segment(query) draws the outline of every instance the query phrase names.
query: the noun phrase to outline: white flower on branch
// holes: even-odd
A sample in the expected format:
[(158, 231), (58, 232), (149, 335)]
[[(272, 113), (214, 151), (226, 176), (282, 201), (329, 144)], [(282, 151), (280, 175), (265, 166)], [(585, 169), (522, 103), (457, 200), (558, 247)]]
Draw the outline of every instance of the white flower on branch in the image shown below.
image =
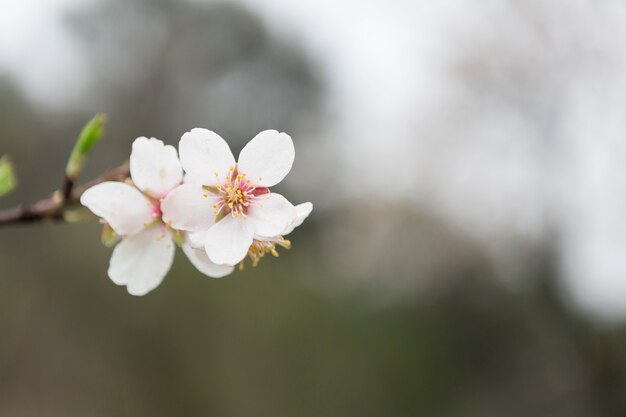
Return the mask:
[(234, 268), (226, 265), (217, 265), (209, 260), (203, 252), (191, 248), (186, 238), (163, 222), (161, 208), (163, 199), (182, 182), (183, 172), (174, 147), (165, 145), (158, 139), (141, 137), (134, 141), (130, 158), (130, 171), (132, 183), (114, 182), (110, 181), (101, 183), (90, 188), (81, 196), (81, 203), (102, 219), (122, 241), (115, 247), (110, 262), (108, 274), (112, 281), (119, 285), (125, 285), (131, 295), (144, 295), (154, 289), (160, 284), (172, 265), (175, 249), (175, 240), (179, 240), (185, 253), (196, 268), (206, 275), (213, 277), (220, 277), (230, 274)]
[(173, 190), (162, 202), (163, 219), (174, 228), (190, 232), (204, 232), (204, 248), (209, 259), (218, 265), (236, 265), (245, 258), (256, 236), (277, 237), (298, 217), (295, 207), (279, 194), (270, 192), (268, 188), (278, 183), (290, 172), (295, 156), (293, 143), (289, 135), (273, 130), (263, 131), (253, 138), (242, 150), (237, 163), (226, 142), (217, 134), (209, 130), (196, 128), (184, 134), (179, 145), (181, 163), (187, 175), (185, 183)]

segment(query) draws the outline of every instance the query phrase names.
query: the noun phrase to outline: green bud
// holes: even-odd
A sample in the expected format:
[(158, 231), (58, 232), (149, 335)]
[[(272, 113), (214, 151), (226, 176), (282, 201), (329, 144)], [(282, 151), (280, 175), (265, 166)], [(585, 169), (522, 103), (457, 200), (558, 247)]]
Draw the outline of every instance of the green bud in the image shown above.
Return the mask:
[(120, 239), (120, 236), (116, 234), (110, 226), (106, 222), (103, 226), (103, 232), (102, 230), (101, 240), (103, 244), (107, 247), (111, 247), (117, 243)]
[(82, 170), (87, 155), (103, 135), (104, 125), (106, 121), (106, 116), (103, 114), (97, 114), (83, 128), (75, 144), (66, 167), (66, 176), (70, 179), (76, 179)]
[(16, 186), (16, 179), (13, 166), (7, 154), (0, 159), (0, 197), (12, 191)]

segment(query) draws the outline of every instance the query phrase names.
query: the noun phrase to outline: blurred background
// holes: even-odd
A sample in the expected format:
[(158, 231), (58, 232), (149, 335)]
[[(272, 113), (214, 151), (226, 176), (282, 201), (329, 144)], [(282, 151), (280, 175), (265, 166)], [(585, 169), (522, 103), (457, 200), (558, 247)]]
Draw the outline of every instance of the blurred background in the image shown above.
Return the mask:
[(101, 245), (99, 223), (13, 226), (0, 229), (0, 416), (460, 416), (626, 416), (626, 2), (619, 0), (375, 1), (288, 0), (194, 1), (104, 0), (24, 0), (0, 4), (0, 154), (11, 154), (20, 181), (18, 190), (0, 200), (0, 209), (44, 197), (59, 186), (68, 153), (82, 125), (97, 112), (108, 113), (107, 135), (91, 156), (83, 181), (125, 161), (136, 136), (154, 136), (176, 146), (182, 133), (196, 126), (212, 129), (228, 140), (236, 154), (259, 131), (273, 127), (293, 135), (297, 157), (292, 172), (277, 189), (295, 203), (313, 201), (314, 214), (291, 236), (293, 249), (220, 281), (203, 277), (180, 254), (161, 287), (143, 298), (132, 297), (105, 276), (111, 251)]

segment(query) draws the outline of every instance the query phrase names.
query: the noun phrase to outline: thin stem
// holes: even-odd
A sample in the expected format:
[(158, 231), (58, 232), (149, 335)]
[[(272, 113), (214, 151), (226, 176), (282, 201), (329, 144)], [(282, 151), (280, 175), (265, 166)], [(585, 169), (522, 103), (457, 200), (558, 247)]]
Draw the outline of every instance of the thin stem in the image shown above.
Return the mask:
[(74, 181), (66, 177), (61, 190), (55, 191), (51, 197), (41, 200), (29, 205), (23, 204), (7, 210), (0, 211), (0, 227), (12, 224), (37, 222), (45, 220), (64, 222), (65, 218), (64, 214), (67, 209), (76, 206), (85, 190), (97, 184), (107, 181), (121, 181), (125, 179), (129, 176), (129, 171), (128, 164), (126, 163), (111, 170), (79, 187), (74, 187)]
[(61, 189), (61, 195), (63, 199), (64, 200), (68, 200), (71, 198), (74, 185), (75, 185), (75, 178), (71, 178), (66, 174), (65, 173), (63, 183)]

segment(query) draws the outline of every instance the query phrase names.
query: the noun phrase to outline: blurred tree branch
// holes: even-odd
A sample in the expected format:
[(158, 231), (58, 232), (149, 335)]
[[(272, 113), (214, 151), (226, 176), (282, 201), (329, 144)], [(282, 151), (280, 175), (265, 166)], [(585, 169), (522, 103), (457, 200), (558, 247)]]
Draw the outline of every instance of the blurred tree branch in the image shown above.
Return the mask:
[(10, 209), (0, 211), (0, 227), (11, 224), (40, 222), (46, 220), (66, 222), (66, 214), (68, 210), (74, 208), (78, 203), (83, 192), (92, 186), (105, 181), (124, 181), (129, 175), (129, 167), (127, 162), (113, 169), (79, 187), (74, 187), (73, 180), (69, 181), (66, 174), (61, 189), (54, 192), (50, 198), (40, 200), (32, 204), (23, 204)]

